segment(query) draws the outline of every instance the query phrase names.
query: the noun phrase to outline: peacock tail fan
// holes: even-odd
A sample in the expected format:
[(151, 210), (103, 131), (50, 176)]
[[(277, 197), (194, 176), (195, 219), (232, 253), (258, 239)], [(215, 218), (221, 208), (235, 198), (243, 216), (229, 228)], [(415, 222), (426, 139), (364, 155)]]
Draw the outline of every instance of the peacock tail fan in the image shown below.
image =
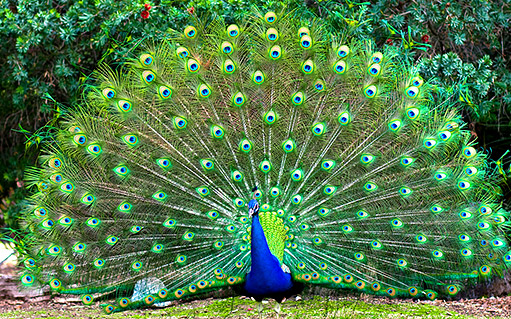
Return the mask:
[[(29, 233), (23, 240), (21, 283), (25, 286), (48, 286), (56, 292), (82, 295), (85, 305), (104, 295), (117, 296), (117, 302), (104, 307), (108, 313), (187, 297), (224, 287), (242, 285), (251, 266), (250, 218), (246, 205), (253, 195), (260, 204), (260, 216), (269, 249), (288, 268), (294, 281), (338, 289), (349, 288), (373, 294), (435, 299), (438, 295), (454, 295), (472, 278), (486, 278), (511, 267), (511, 251), (502, 229), (510, 226), (509, 215), (499, 205), (500, 192), (485, 153), (477, 151), (452, 99), (434, 99), (434, 87), (419, 76), (418, 70), (402, 59), (395, 47), (376, 48), (372, 41), (345, 40), (328, 33), (318, 21), (306, 25), (287, 12), (258, 14), (239, 24), (227, 25), (220, 17), (203, 26), (198, 20), (163, 42), (139, 47), (138, 56), (128, 60), (119, 71), (104, 65), (94, 74), (96, 84), (87, 89), (80, 107), (68, 111), (51, 144), (46, 146), (37, 166), (27, 171), (28, 184), (37, 190), (29, 199), (22, 220)], [(140, 282), (152, 287), (135, 299), (130, 295)]]

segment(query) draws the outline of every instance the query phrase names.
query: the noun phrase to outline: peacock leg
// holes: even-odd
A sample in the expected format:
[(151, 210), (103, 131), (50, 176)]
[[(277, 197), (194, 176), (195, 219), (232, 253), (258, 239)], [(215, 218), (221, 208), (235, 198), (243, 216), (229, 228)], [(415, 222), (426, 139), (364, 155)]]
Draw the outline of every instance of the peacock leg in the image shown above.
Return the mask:
[(275, 304), (274, 309), (277, 314), (277, 318), (280, 318), (281, 306), (282, 305), (278, 302), (276, 302), (276, 306)]
[(260, 319), (262, 319), (262, 315), (263, 307), (262, 301), (258, 302), (257, 303), (257, 307), (259, 318)]

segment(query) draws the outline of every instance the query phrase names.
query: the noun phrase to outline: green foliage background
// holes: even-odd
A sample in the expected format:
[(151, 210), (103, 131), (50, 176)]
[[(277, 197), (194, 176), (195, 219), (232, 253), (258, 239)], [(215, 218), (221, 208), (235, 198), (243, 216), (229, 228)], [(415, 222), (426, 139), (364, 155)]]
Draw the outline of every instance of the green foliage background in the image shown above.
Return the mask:
[[(459, 95), (466, 121), (484, 148), (493, 152), (492, 157), (497, 159), (510, 147), (511, 125), (511, 68), (509, 55), (511, 51), (511, 0), (401, 0), (382, 0), (367, 2), (358, 2), (350, 0), (325, 1), (317, 0), (246, 1), (238, 0), (196, 0), (192, 1), (170, 0), (133, 1), (103, 0), (0, 0), (0, 140), (0, 228), (3, 223), (15, 228), (15, 216), (19, 208), (16, 203), (24, 197), (23, 172), (26, 165), (33, 164), (38, 153), (37, 146), (47, 138), (48, 130), (60, 109), (58, 104), (71, 105), (80, 98), (80, 87), (101, 60), (111, 64), (120, 61), (141, 38), (163, 38), (168, 29), (182, 30), (191, 15), (186, 9), (193, 8), (198, 16), (218, 14), (231, 21), (241, 18), (255, 6), (262, 10), (288, 7), (305, 19), (318, 17), (326, 21), (333, 31), (343, 30), (358, 38), (372, 37), (380, 46), (389, 45), (401, 46), (406, 54), (417, 62), (426, 78), (435, 78), (440, 90)], [(145, 2), (152, 6), (147, 19), (141, 17)]]

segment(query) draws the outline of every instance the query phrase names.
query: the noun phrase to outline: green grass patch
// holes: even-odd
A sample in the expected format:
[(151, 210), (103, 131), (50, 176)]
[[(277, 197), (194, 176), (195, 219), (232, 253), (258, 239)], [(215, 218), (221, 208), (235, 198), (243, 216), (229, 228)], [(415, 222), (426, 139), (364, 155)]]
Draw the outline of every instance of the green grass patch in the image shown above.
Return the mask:
[[(63, 306), (51, 303), (42, 306), (38, 309), (36, 304), (29, 309), (24, 309), (0, 313), (0, 318), (71, 318), (75, 319), (80, 318), (172, 318), (258, 318), (257, 303), (249, 299), (236, 298), (199, 300), (178, 304), (165, 308), (155, 308), (136, 310), (108, 315), (104, 315), (97, 306), (67, 305)], [(438, 306), (428, 304), (406, 303), (372, 303), (354, 300), (337, 300), (333, 301), (323, 297), (316, 297), (312, 299), (296, 301), (290, 299), (281, 305), (280, 318), (375, 318), (461, 318), (466, 319), (479, 317), (462, 315)], [(275, 301), (263, 304), (262, 318), (278, 318), (274, 309)]]

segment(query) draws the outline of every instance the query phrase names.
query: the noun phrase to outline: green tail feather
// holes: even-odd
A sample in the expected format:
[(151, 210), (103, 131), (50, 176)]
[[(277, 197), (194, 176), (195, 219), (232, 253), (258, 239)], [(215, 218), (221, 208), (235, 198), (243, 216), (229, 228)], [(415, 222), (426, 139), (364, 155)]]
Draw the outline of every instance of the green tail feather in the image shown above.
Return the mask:
[[(87, 90), (82, 105), (68, 114), (38, 164), (27, 172), (28, 185), (37, 190), (29, 199), (22, 222), (31, 233), (23, 241), (23, 272), (20, 279), (25, 286), (46, 285), (61, 293), (82, 294), (87, 305), (101, 294), (118, 291), (118, 303), (104, 308), (108, 312), (139, 307), (242, 283), (250, 268), (250, 221), (246, 207), (255, 185), (260, 189), (255, 195), (261, 205), (263, 225), (273, 253), (287, 265), (296, 281), (390, 296), (434, 297), (456, 294), (469, 278), (485, 278), (511, 266), (511, 250), (503, 231), (510, 223), (509, 213), (499, 207), (500, 192), (485, 154), (475, 149), (454, 104), (447, 98), (435, 98), (433, 86), (419, 76), (417, 69), (403, 61), (394, 47), (376, 48), (372, 42), (346, 41), (326, 32), (318, 20), (307, 27), (289, 14), (257, 14), (253, 19), (230, 27), (217, 17), (208, 26), (197, 21), (166, 42), (146, 46), (118, 72), (102, 65), (94, 75), (98, 82)], [(166, 287), (138, 301), (131, 301), (128, 293), (138, 281), (153, 276)]]

